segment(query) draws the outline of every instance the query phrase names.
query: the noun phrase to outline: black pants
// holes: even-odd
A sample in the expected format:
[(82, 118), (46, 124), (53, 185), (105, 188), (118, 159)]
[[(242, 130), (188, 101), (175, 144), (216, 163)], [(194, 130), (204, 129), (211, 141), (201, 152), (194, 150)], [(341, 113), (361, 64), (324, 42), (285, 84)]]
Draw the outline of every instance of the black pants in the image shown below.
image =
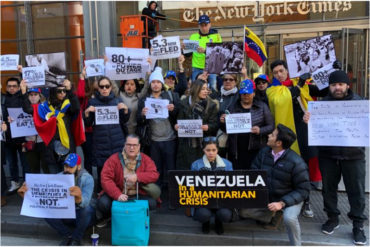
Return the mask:
[(324, 210), (326, 211), (329, 218), (337, 218), (340, 213), (337, 207), (337, 200), (338, 202), (337, 191), (338, 185), (342, 175), (350, 206), (350, 211), (347, 215), (353, 222), (354, 227), (363, 227), (363, 221), (367, 219), (364, 214), (365, 204), (365, 160), (341, 160), (325, 158), (319, 158), (319, 164), (322, 177), (322, 181), (323, 185), (322, 192), (324, 203)]
[(226, 223), (231, 221), (232, 217), (232, 212), (230, 209), (224, 208), (216, 209), (200, 208), (196, 208), (193, 217), (193, 219), (200, 222), (200, 223), (204, 223), (209, 222), (213, 214), (215, 215), (216, 219), (222, 222)]
[(177, 147), (176, 140), (171, 140), (173, 141), (160, 141), (162, 142), (153, 141), (151, 142), (150, 151), (150, 156), (153, 160), (154, 161), (157, 168), (157, 170), (160, 174), (160, 176), (157, 182), (158, 186), (163, 186), (165, 187), (168, 182), (167, 176), (167, 172), (170, 170), (174, 170), (176, 169), (175, 165), (176, 159), (176, 151)]

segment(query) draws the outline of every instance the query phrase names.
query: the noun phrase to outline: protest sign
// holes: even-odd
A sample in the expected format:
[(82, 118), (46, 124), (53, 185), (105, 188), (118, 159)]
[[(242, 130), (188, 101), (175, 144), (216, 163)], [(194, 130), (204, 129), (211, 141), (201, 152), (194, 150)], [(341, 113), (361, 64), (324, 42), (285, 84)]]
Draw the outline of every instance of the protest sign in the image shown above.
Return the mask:
[(163, 118), (168, 118), (169, 114), (168, 115), (168, 110), (167, 105), (169, 104), (169, 100), (165, 99), (161, 99), (147, 98), (145, 101), (145, 107), (148, 108), (147, 114), (146, 115), (146, 119)]
[(206, 54), (206, 61), (205, 70), (210, 74), (216, 74), (237, 73), (241, 73), (242, 67), (243, 69), (244, 60), (243, 43), (239, 42), (225, 42), (221, 43), (207, 43)]
[(12, 71), (17, 70), (17, 67), (19, 63), (19, 55), (17, 54), (9, 54), (7, 55), (2, 55), (0, 56), (1, 64), (0, 71)]
[(177, 58), (181, 55), (180, 42), (179, 36), (168, 37), (158, 36), (150, 40), (151, 44), (151, 57), (154, 57), (159, 60), (160, 59), (164, 59)]
[(290, 78), (294, 78), (306, 73), (312, 73), (328, 64), (332, 64), (336, 59), (334, 44), (331, 35), (323, 35), (325, 36), (317, 37), (312, 39), (296, 42), (298, 43), (289, 44), (284, 46), (284, 49)]
[(9, 115), (13, 120), (10, 124), (11, 136), (12, 138), (28, 136), (37, 135), (37, 132), (34, 126), (33, 118), (32, 115), (23, 112), (22, 108), (7, 108)]
[(369, 100), (362, 100), (346, 101), (342, 100), (340, 101), (312, 101), (308, 102), (308, 110), (311, 114), (308, 124), (308, 137), (309, 146), (331, 146), (354, 147), (360, 147), (369, 146)]
[(36, 87), (40, 86), (45, 85), (45, 72), (43, 67), (42, 66), (39, 66), (35, 67), (28, 67), (22, 68), (22, 75), (23, 79), (27, 82), (27, 86), (30, 87)]
[(227, 208), (264, 208), (268, 203), (268, 189), (266, 185), (266, 181), (267, 175), (266, 171), (259, 170), (249, 171), (243, 171), (169, 171), (169, 195), (170, 205), (174, 207), (186, 207)]
[(202, 120), (201, 119), (197, 119), (195, 120), (177, 120), (178, 127), (178, 136), (181, 137), (203, 137), (202, 122)]
[(118, 107), (116, 106), (98, 106), (100, 107), (95, 107), (96, 111), (95, 112), (95, 123), (96, 125), (115, 124), (119, 124), (119, 114)]
[(184, 47), (183, 52), (185, 54), (189, 53), (196, 52), (199, 46), (199, 41), (193, 40), (183, 40)]
[(70, 195), (69, 188), (74, 186), (74, 175), (56, 174), (30, 174), (26, 173), (26, 182), (28, 190), (25, 194), (21, 211), (21, 215), (40, 218), (48, 218), (71, 219), (76, 218), (75, 203), (74, 197)]
[(251, 132), (252, 125), (251, 120), (251, 113), (239, 113), (235, 114), (226, 114), (225, 120), (226, 124), (226, 128), (227, 134), (243, 133), (247, 133)]
[(145, 78), (145, 74), (149, 69), (149, 65), (147, 61), (149, 56), (149, 49), (126, 48), (112, 47), (106, 47), (105, 52), (108, 59), (106, 63), (106, 76), (113, 80), (125, 80), (141, 78)]
[(321, 90), (329, 86), (329, 75), (337, 69), (335, 69), (333, 68), (333, 64), (327, 64), (327, 65), (317, 70), (312, 74), (312, 78), (315, 83), (319, 89), (320, 90)]
[(85, 60), (86, 72), (86, 76), (89, 77), (100, 76), (104, 76), (105, 74), (105, 70), (104, 59), (93, 59), (89, 60)]

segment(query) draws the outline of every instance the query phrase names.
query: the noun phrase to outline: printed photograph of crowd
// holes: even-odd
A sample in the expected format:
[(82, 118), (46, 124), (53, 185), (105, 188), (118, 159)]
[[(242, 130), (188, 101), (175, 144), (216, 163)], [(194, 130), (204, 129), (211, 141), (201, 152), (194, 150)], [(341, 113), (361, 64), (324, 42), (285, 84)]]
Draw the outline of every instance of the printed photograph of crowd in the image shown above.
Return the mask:
[(224, 42), (222, 43), (208, 43), (206, 51), (206, 66), (208, 73), (214, 74), (240, 73), (244, 64), (243, 45), (242, 43), (232, 42)]

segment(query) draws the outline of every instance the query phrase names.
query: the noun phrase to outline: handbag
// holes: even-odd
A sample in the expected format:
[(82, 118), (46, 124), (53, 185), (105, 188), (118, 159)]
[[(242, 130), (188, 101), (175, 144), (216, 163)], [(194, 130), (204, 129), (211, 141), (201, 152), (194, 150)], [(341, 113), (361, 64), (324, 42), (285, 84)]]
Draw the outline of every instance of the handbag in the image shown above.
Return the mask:
[(140, 137), (140, 141), (142, 148), (146, 146), (149, 146), (151, 142), (150, 137), (150, 131), (149, 126), (150, 125), (146, 124), (137, 127), (136, 134)]

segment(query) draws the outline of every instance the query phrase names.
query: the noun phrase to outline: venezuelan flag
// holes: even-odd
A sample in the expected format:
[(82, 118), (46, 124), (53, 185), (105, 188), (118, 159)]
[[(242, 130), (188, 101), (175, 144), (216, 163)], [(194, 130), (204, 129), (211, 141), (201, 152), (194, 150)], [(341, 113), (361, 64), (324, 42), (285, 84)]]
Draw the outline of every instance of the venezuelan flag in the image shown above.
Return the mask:
[(245, 27), (245, 41), (244, 39), (245, 50), (246, 54), (252, 59), (261, 67), (266, 59), (267, 59), (267, 54), (263, 43), (262, 42), (249, 28)]

